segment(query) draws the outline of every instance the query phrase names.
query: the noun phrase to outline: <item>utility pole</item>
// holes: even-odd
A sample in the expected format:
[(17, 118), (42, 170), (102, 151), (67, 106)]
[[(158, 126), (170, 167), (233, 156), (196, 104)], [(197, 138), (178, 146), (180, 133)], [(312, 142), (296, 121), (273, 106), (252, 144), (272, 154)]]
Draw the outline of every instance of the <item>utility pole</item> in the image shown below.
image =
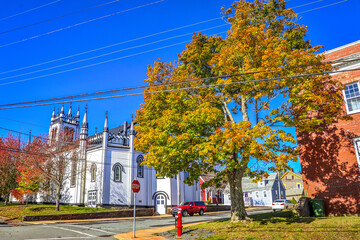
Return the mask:
[(181, 201), (181, 197), (180, 184), (180, 172), (177, 176), (177, 193), (178, 197), (177, 202), (178, 200), (177, 204), (180, 205)]

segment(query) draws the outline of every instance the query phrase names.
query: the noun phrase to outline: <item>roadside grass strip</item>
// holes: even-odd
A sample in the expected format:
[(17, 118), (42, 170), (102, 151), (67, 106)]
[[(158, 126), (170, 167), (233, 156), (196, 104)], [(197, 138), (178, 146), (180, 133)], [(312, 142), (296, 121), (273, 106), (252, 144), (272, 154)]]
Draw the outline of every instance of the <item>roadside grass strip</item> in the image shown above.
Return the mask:
[(26, 204), (15, 203), (9, 204), (5, 207), (3, 203), (0, 203), (0, 216), (8, 218), (11, 220), (15, 220), (22, 221), (22, 216), (35, 215), (54, 215), (63, 214), (86, 213), (100, 212), (111, 211), (115, 211), (112, 209), (83, 207), (60, 205), (60, 211), (55, 211), (55, 205), (47, 204), (30, 204), (26, 205)]
[[(300, 217), (290, 211), (283, 211), (281, 212), (259, 214), (250, 216), (251, 221), (231, 223), (229, 219), (213, 221), (192, 226), (184, 229), (185, 234), (183, 235), (184, 239), (201, 239), (214, 240), (237, 239), (253, 240), (258, 239), (297, 239), (333, 239), (360, 240), (360, 217), (355, 216), (339, 217), (323, 217), (319, 218), (309, 217)], [(172, 239), (176, 235), (175, 231), (169, 231), (165, 238)], [(206, 230), (212, 233), (205, 237), (201, 236), (200, 231)], [(187, 231), (191, 236), (186, 236)], [(199, 235), (196, 234), (199, 230)]]

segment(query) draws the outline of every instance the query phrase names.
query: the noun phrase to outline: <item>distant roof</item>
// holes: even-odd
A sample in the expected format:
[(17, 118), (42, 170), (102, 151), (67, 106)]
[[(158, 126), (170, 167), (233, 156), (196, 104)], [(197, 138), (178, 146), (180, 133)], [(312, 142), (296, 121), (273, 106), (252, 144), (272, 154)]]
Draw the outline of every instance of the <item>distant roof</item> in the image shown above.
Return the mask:
[(270, 173), (268, 178), (263, 178), (262, 182), (263, 181), (265, 181), (265, 186), (263, 187), (259, 187), (257, 182), (253, 182), (253, 179), (248, 177), (244, 177), (242, 181), (243, 192), (261, 190), (268, 190), (272, 188), (276, 179), (277, 175), (277, 173)]
[(301, 179), (302, 179), (302, 176), (296, 173), (291, 171), (288, 171), (284, 173), (281, 177), (282, 180), (286, 175), (290, 173), (296, 176)]
[[(113, 128), (109, 130), (109, 133), (113, 134), (122, 133), (124, 132), (124, 125), (120, 125), (117, 127)], [(127, 130), (130, 129), (131, 125), (129, 122), (127, 125)], [(93, 135), (89, 136), (90, 137), (100, 134), (102, 133), (100, 132), (101, 133), (97, 133)]]
[(360, 40), (353, 42), (339, 47), (326, 51), (325, 54), (329, 54), (335, 52), (346, 48), (357, 44), (360, 44)]

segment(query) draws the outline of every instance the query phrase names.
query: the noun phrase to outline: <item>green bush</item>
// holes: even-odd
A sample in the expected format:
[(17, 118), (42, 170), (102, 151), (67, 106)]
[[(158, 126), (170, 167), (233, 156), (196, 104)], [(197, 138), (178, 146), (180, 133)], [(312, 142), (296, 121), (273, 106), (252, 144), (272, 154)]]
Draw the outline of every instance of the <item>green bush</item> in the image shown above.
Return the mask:
[(291, 203), (296, 204), (297, 204), (297, 202), (294, 198), (294, 196), (291, 201)]

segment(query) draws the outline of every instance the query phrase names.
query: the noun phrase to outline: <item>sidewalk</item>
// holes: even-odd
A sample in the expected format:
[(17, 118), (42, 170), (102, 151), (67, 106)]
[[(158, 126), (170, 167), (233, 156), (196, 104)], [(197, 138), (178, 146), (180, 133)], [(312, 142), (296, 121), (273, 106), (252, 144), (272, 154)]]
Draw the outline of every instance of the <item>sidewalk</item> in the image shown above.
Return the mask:
[[(157, 228), (151, 229), (137, 230), (136, 233), (135, 238), (133, 238), (133, 232), (124, 233), (113, 236), (118, 239), (125, 240), (135, 239), (148, 240), (163, 240), (167, 238), (165, 238), (160, 236), (156, 236), (152, 234), (160, 233), (175, 229), (175, 227), (174, 226), (171, 226), (167, 227)], [(199, 224), (207, 222), (211, 222), (209, 221), (203, 221), (205, 222), (200, 222), (188, 224), (184, 224), (183, 227), (183, 228)]]

